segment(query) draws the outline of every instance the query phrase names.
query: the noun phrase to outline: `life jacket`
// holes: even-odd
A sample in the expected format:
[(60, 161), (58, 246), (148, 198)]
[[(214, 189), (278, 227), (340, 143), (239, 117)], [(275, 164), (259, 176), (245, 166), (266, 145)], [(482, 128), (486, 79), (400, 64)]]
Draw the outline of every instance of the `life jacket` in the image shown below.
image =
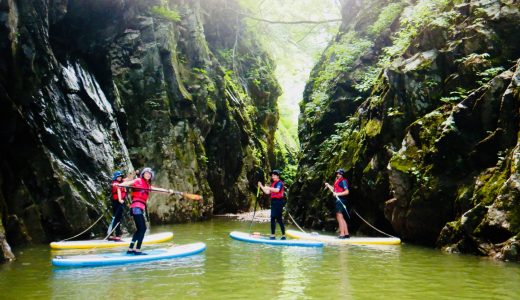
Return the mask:
[(116, 180), (115, 179), (112, 183), (112, 200), (117, 201), (119, 201), (118, 196), (117, 190), (119, 189), (121, 192), (121, 199), (124, 199), (126, 196), (126, 190), (124, 187), (120, 187), (116, 186), (121, 183), (123, 183)]
[[(334, 187), (334, 192), (337, 193), (344, 192), (342, 191), (348, 190), (348, 182), (346, 178), (340, 177), (342, 178), (337, 179), (334, 183), (333, 189)], [(342, 182), (345, 181), (347, 187), (345, 190), (344, 188), (340, 186), (341, 181)], [(344, 196), (338, 196), (343, 199), (346, 197)]]
[(132, 196), (132, 202), (130, 206), (132, 208), (136, 207), (145, 210), (146, 206), (146, 203), (148, 199), (151, 187), (151, 185), (143, 178), (138, 178), (132, 185), (133, 189)]
[(279, 181), (276, 181), (271, 184), (271, 188), (275, 188), (275, 185), (279, 182), (283, 183), (282, 184), (282, 188), (278, 191), (280, 192), (273, 192), (271, 191), (270, 195), (272, 200), (273, 199), (283, 199), (284, 195), (284, 184), (281, 180), (277, 180)]

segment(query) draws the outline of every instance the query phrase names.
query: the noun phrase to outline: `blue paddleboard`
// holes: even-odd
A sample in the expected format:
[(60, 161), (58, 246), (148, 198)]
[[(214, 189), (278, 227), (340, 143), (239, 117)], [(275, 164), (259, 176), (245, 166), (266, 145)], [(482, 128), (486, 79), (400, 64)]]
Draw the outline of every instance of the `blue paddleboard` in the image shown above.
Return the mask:
[(230, 233), (230, 237), (236, 240), (245, 242), (265, 244), (271, 245), (282, 246), (289, 246), (310, 247), (323, 247), (324, 243), (316, 241), (296, 240), (272, 240), (267, 237), (258, 235), (254, 235), (242, 232), (234, 231)]
[(98, 266), (102, 266), (123, 264), (147, 262), (151, 261), (169, 259), (184, 257), (194, 255), (203, 252), (206, 246), (203, 242), (194, 243), (167, 248), (155, 249), (144, 252), (148, 255), (142, 255), (126, 254), (126, 252), (117, 253), (113, 253), (67, 256), (58, 256), (52, 259), (52, 263), (54, 266), (65, 267), (77, 267)]

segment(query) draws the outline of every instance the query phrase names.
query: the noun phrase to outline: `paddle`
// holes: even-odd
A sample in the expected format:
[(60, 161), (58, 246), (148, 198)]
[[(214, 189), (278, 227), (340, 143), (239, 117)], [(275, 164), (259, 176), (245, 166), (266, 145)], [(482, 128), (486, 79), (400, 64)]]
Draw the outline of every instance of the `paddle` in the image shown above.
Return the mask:
[[(107, 230), (107, 237), (111, 235), (113, 231), (115, 231), (114, 225), (115, 217), (119, 212), (120, 210), (123, 206), (119, 206), (115, 213)], [(116, 226), (116, 227), (119, 226), (119, 222)]]
[(149, 188), (151, 189), (143, 188), (138, 188), (130, 186), (127, 186), (133, 189), (148, 191), (155, 192), (171, 194), (177, 194), (189, 200), (191, 200), (198, 201), (203, 199), (204, 198), (200, 195), (177, 191), (169, 189), (155, 188)]
[[(339, 202), (342, 206), (346, 213), (348, 218), (350, 219), (350, 216), (346, 207), (344, 204), (337, 195), (335, 196), (337, 203), (339, 200)], [(325, 182), (326, 187), (329, 188), (329, 189), (334, 195), (334, 190), (332, 186), (329, 184)]]
[(255, 217), (256, 212), (256, 208), (258, 199), (260, 192), (260, 188), (258, 185), (257, 190), (255, 201), (253, 217), (252, 217), (249, 228), (249, 233), (250, 233), (253, 221)]

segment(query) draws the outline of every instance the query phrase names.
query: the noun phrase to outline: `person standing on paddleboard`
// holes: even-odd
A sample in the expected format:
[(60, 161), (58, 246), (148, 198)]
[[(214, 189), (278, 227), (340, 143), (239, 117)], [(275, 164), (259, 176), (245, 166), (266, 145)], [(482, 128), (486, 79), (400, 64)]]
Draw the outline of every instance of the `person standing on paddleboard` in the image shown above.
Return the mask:
[(284, 198), (284, 183), (280, 179), (280, 170), (273, 170), (271, 173), (271, 178), (272, 182), (271, 186), (265, 186), (260, 182), (258, 182), (258, 185), (262, 190), (265, 194), (269, 194), (271, 198), (271, 234), (270, 239), (275, 239), (276, 222), (278, 222), (280, 226), (282, 235), (281, 240), (285, 240), (285, 227), (283, 223), (283, 218), (282, 213), (286, 202)]
[(132, 196), (132, 202), (130, 206), (131, 212), (137, 229), (132, 238), (127, 254), (144, 255), (145, 253), (141, 252), (141, 247), (146, 230), (146, 224), (144, 214), (149, 195), (152, 190), (171, 194), (175, 191), (160, 188), (152, 186), (151, 184), (155, 174), (151, 168), (144, 168), (141, 173), (139, 178), (119, 184), (120, 187), (130, 187), (133, 189)]
[(110, 233), (111, 234), (108, 240), (116, 241), (120, 241), (122, 235), (121, 224), (120, 224), (122, 217), (124, 209), (124, 202), (126, 198), (126, 188), (118, 186), (124, 181), (124, 173), (121, 171), (115, 171), (112, 178), (112, 193), (111, 197), (113, 217), (112, 224), (115, 228), (114, 232)]
[(339, 239), (343, 239), (350, 238), (347, 223), (345, 219), (345, 215), (349, 220), (349, 215), (345, 205), (346, 201), (346, 197), (349, 193), (348, 183), (347, 179), (343, 177), (345, 172), (344, 169), (338, 169), (336, 172), (336, 180), (332, 186), (325, 181), (325, 186), (330, 189), (333, 193), (335, 202), (335, 210), (336, 218), (338, 222), (340, 232)]

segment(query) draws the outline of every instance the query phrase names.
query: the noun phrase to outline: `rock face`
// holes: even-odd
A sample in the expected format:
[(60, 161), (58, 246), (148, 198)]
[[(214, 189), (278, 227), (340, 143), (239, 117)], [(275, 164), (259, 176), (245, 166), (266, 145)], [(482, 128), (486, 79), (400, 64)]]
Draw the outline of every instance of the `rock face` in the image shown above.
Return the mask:
[[(108, 185), (112, 171), (119, 169), (130, 170), (150, 166), (156, 170), (156, 185), (202, 194), (204, 202), (191, 202), (174, 197), (152, 196), (149, 208), (150, 218), (156, 222), (179, 222), (207, 218), (214, 211), (233, 212), (249, 208), (256, 181), (264, 177), (260, 170), (269, 168), (268, 159), (274, 160), (274, 134), (278, 118), (276, 102), (281, 90), (274, 78), (272, 61), (256, 42), (237, 14), (240, 9), (234, 1), (152, 1), (0, 0), (0, 131), (4, 146), (0, 148), (0, 211), (8, 242), (18, 245), (31, 241), (41, 242), (66, 237), (83, 230), (105, 212), (108, 202)], [(109, 218), (104, 219), (93, 231), (101, 232)]]
[[(336, 223), (328, 218), (334, 203), (322, 188), (324, 180), (333, 181), (335, 168), (344, 167), (351, 185), (351, 205), (362, 215), (383, 229), (395, 232), (407, 241), (441, 247), (447, 251), (473, 253), (518, 261), (519, 207), (518, 155), (520, 95), (518, 85), (520, 38), (515, 32), (520, 29), (520, 4), (516, 1), (347, 1), (342, 1), (344, 21), (339, 34), (326, 50), (312, 73), (302, 101), (299, 133), (302, 151), (296, 182), (291, 190), (290, 208), (305, 225), (332, 229)], [(351, 227), (369, 233), (369, 229), (355, 218)]]

